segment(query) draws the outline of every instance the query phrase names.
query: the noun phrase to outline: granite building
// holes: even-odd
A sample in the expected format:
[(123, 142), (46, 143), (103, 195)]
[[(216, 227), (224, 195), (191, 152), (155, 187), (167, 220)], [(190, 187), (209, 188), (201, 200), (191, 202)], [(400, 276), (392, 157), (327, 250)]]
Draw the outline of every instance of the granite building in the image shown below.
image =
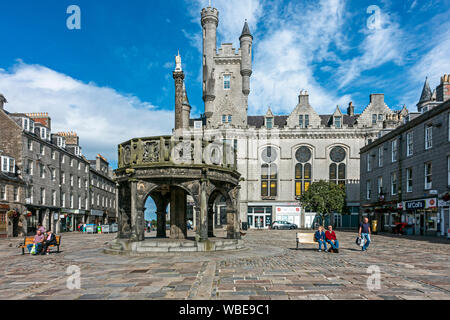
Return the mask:
[[(2, 162), (6, 167), (13, 162), (15, 170), (2, 173), (0, 186), (8, 184), (5, 198), (10, 204), (2, 203), (3, 211), (17, 208), (18, 217), (14, 223), (13, 231), (7, 231), (8, 235), (34, 234), (38, 223), (42, 223), (47, 229), (51, 229), (58, 233), (76, 230), (78, 224), (92, 221), (90, 184), (91, 164), (83, 155), (78, 136), (75, 132), (67, 132), (51, 133), (51, 119), (47, 113), (10, 113), (4, 109), (5, 98), (1, 96), (2, 100), (0, 111), (0, 153), (1, 159), (15, 159)], [(108, 198), (104, 200), (105, 208), (109, 208), (115, 205), (114, 200), (114, 190), (108, 194)], [(103, 188), (110, 190), (112, 181), (109, 177)], [(11, 206), (10, 194), (15, 200)], [(18, 199), (16, 195), (15, 186), (18, 188)]]
[(441, 78), (441, 83), (433, 94), (426, 81), (418, 106), (419, 113), (411, 114), (404, 125), (376, 140), (361, 150), (361, 198), (362, 208), (361, 213), (377, 220), (381, 230), (389, 231), (398, 223), (405, 223), (409, 226), (408, 233), (418, 235), (448, 235), (450, 212), (449, 208), (450, 172), (450, 77), (446, 75)]
[[(201, 20), (203, 31), (203, 98), (205, 105), (205, 113), (200, 119), (190, 119), (189, 101), (185, 89), (183, 103), (186, 107), (176, 116), (179, 120), (178, 135), (195, 136), (201, 134), (210, 139), (233, 146), (237, 153), (237, 164), (239, 173), (243, 176), (240, 193), (240, 220), (251, 228), (268, 228), (274, 220), (283, 220), (295, 223), (300, 227), (309, 228), (313, 226), (316, 214), (301, 207), (298, 200), (314, 181), (327, 180), (345, 186), (347, 193), (347, 205), (352, 215), (335, 214), (330, 217), (335, 226), (357, 227), (360, 204), (360, 149), (369, 143), (400, 125), (409, 114), (406, 108), (395, 111), (386, 105), (383, 94), (371, 94), (370, 102), (361, 114), (356, 114), (354, 105), (350, 102), (348, 108), (336, 107), (333, 114), (319, 115), (310, 103), (310, 94), (305, 90), (299, 90), (298, 103), (292, 102), (292, 113), (284, 115), (275, 115), (269, 107), (266, 114), (254, 116), (248, 114), (248, 97), (251, 89), (250, 82), (252, 72), (253, 38), (249, 25), (245, 21), (240, 40), (240, 47), (237, 51), (231, 44), (224, 43), (218, 50), (216, 33), (219, 22), (219, 11), (209, 6), (201, 11)], [(215, 204), (215, 226), (220, 227), (226, 220), (224, 204), (219, 197)]]
[(90, 196), (91, 202), (90, 215), (87, 223), (102, 224), (108, 224), (117, 222), (116, 192), (116, 184), (113, 179), (112, 171), (107, 160), (98, 153), (96, 160), (89, 160), (90, 166), (89, 168), (90, 172)]

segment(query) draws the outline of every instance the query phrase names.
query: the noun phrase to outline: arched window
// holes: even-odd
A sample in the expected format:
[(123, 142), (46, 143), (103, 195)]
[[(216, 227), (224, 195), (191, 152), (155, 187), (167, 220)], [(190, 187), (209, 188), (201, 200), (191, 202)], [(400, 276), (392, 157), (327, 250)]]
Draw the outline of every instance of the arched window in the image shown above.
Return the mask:
[(296, 151), (296, 159), (298, 162), (295, 167), (295, 196), (300, 197), (304, 192), (308, 191), (312, 181), (312, 166), (310, 162), (312, 158), (312, 154), (310, 149), (306, 147), (302, 147)]
[(330, 182), (341, 185), (345, 186), (346, 182), (346, 166), (344, 162), (346, 158), (346, 151), (341, 147), (336, 147), (332, 149), (330, 154), (330, 158), (332, 162), (329, 168), (329, 178)]
[(277, 158), (277, 151), (272, 147), (268, 147), (263, 151), (262, 156), (263, 163), (261, 167), (261, 197), (277, 197), (278, 177), (278, 168), (275, 162)]

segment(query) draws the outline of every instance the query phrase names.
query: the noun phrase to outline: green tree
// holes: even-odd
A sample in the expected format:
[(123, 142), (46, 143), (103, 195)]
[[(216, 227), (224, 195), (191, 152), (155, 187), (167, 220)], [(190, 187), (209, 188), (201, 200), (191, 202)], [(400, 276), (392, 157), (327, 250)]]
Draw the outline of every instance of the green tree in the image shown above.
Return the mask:
[(309, 188), (300, 198), (300, 202), (303, 207), (309, 208), (320, 215), (322, 219), (322, 224), (325, 224), (325, 216), (331, 213), (336, 212), (343, 212), (346, 205), (346, 194), (345, 187), (336, 184), (331, 182), (321, 181), (317, 182), (314, 182)]

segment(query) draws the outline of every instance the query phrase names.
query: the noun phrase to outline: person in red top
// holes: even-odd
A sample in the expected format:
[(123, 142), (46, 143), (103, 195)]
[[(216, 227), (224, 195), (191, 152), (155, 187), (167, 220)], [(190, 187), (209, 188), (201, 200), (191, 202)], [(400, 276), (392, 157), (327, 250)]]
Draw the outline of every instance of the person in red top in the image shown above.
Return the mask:
[(331, 246), (331, 247), (328, 252), (332, 252), (339, 253), (339, 242), (337, 239), (335, 232), (333, 231), (333, 227), (330, 225), (328, 228), (328, 229), (325, 234), (326, 240)]

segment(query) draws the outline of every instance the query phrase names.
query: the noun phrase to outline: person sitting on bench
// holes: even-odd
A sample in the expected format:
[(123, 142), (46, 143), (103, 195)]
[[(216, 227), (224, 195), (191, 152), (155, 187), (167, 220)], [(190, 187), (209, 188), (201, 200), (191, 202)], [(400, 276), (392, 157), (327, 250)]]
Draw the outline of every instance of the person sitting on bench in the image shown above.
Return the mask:
[(40, 230), (37, 230), (37, 233), (34, 238), (33, 243), (28, 245), (27, 248), (30, 254), (32, 250), (32, 248), (35, 244), (35, 254), (39, 254), (40, 251), (42, 247), (43, 243), (45, 237)]
[(56, 237), (52, 231), (50, 229), (47, 233), (47, 236), (43, 242), (43, 246), (42, 253), (40, 254), (44, 255), (46, 254), (48, 255), (50, 251), (49, 246), (56, 245), (57, 245)]
[(316, 242), (318, 242), (319, 246), (319, 247), (318, 251), (321, 252), (322, 250), (322, 244), (324, 248), (324, 251), (327, 251), (326, 239), (324, 229), (322, 226), (319, 226), (318, 231), (317, 230), (314, 237)]
[(331, 225), (328, 227), (328, 231), (325, 234), (327, 241), (331, 246), (331, 247), (328, 252), (332, 252), (339, 253), (339, 243), (336, 237), (336, 235), (334, 231), (333, 232), (333, 227)]

